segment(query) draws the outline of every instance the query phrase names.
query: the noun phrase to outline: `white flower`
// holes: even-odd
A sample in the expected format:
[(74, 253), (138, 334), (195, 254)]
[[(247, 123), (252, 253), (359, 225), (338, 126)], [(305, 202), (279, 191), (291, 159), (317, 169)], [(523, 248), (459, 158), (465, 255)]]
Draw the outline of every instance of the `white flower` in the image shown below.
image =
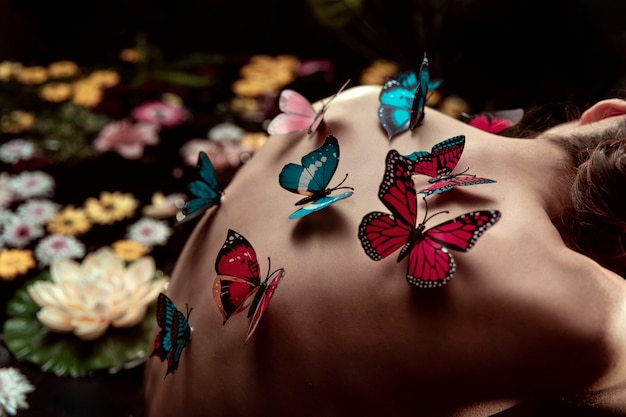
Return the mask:
[(245, 133), (245, 130), (238, 126), (232, 123), (225, 122), (216, 125), (210, 129), (207, 135), (209, 139), (220, 142), (237, 142), (241, 140)]
[(51, 264), (53, 261), (67, 259), (74, 259), (83, 257), (85, 253), (85, 248), (84, 244), (72, 236), (57, 234), (52, 234), (42, 239), (37, 245), (35, 249), (35, 256), (41, 265), (45, 266)]
[(164, 222), (147, 217), (143, 217), (135, 223), (129, 226), (127, 234), (127, 239), (135, 241), (149, 247), (156, 245), (164, 245), (172, 232), (165, 222)]
[(16, 210), (18, 215), (27, 219), (36, 224), (46, 224), (60, 208), (60, 205), (50, 200), (44, 199), (31, 199), (20, 205)]
[(147, 308), (164, 288), (167, 278), (154, 279), (155, 265), (153, 257), (143, 257), (126, 266), (122, 260), (116, 256), (110, 247), (104, 247), (87, 256), (81, 264), (71, 260), (62, 260), (53, 262), (50, 267), (51, 281), (38, 280), (27, 288), (28, 292), (32, 299), (42, 308), (36, 315), (43, 325), (56, 332), (72, 332), (82, 340), (93, 340), (103, 335), (109, 326), (120, 327), (131, 327), (137, 325), (145, 316)]
[(8, 216), (8, 219), (4, 223), (4, 229), (2, 233), (2, 239), (7, 246), (22, 248), (29, 244), (32, 241), (44, 235), (44, 231), (41, 225), (35, 224), (24, 218), (17, 216)]
[(52, 176), (42, 171), (27, 171), (16, 175), (9, 180), (9, 188), (22, 199), (26, 199), (36, 197), (42, 197), (51, 195), (54, 189), (55, 183)]
[(0, 161), (7, 163), (15, 163), (21, 160), (26, 160), (32, 158), (35, 154), (35, 145), (30, 141), (22, 139), (14, 139), (0, 146)]
[(12, 415), (16, 415), (18, 409), (27, 409), (29, 406), (26, 400), (26, 395), (36, 389), (32, 386), (27, 378), (16, 368), (0, 368), (0, 403), (3, 407), (0, 410), (0, 416)]

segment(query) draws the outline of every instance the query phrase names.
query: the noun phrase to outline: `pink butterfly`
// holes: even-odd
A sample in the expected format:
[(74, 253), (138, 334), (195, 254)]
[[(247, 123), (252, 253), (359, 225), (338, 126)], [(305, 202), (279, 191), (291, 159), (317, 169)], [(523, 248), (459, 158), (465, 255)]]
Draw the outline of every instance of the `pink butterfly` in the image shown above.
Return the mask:
[(316, 111), (310, 102), (303, 96), (294, 90), (286, 89), (282, 91), (279, 100), (279, 107), (282, 113), (276, 116), (268, 125), (267, 130), (270, 135), (276, 135), (289, 133), (306, 129), (308, 134), (315, 132), (323, 120), (324, 113), (334, 98), (343, 91), (350, 81), (349, 79), (339, 90), (336, 94), (331, 97), (322, 107), (319, 111)]

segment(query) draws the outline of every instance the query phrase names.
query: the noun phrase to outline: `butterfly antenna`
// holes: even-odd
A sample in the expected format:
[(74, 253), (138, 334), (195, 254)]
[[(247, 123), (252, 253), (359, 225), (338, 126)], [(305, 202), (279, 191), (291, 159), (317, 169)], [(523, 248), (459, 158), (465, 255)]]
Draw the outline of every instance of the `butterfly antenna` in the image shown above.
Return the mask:
[(346, 173), (343, 179), (337, 186), (333, 187), (333, 190), (342, 189), (347, 189), (354, 190), (354, 188), (352, 187), (347, 186), (341, 187), (341, 186), (346, 180), (348, 176), (348, 173)]
[(423, 225), (431, 219), (437, 215), (442, 214), (446, 214), (450, 212), (447, 210), (441, 211), (428, 216), (428, 205), (426, 197), (423, 197), (424, 202), (425, 206), (425, 212), (423, 221), (420, 223)]
[(194, 308), (190, 308), (188, 304), (186, 304), (186, 316), (188, 320), (190, 315), (190, 314), (193, 309)]

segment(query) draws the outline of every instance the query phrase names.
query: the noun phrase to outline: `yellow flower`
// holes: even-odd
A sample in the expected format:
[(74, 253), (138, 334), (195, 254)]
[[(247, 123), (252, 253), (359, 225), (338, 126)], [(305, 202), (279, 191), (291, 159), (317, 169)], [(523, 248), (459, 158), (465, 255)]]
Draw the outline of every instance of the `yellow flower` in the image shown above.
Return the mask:
[(74, 104), (86, 107), (93, 107), (97, 105), (101, 101), (102, 97), (102, 92), (98, 85), (93, 83), (88, 80), (83, 79), (83, 80), (76, 81), (73, 85), (73, 95), (72, 100)]
[(134, 63), (138, 63), (141, 57), (141, 56), (139, 52), (136, 48), (126, 48), (122, 50), (121, 50), (119, 54), (120, 59), (125, 62)]
[(15, 78), (20, 82), (24, 84), (40, 84), (47, 81), (48, 77), (47, 72), (45, 67), (39, 66), (34, 66), (30, 67), (23, 67), (15, 73)]
[(146, 314), (148, 305), (154, 302), (159, 293), (164, 290), (167, 281), (165, 277), (155, 279), (155, 265), (153, 257), (142, 257), (126, 267), (123, 260), (116, 256), (110, 247), (104, 247), (88, 255), (81, 264), (71, 260), (58, 260), (50, 266), (51, 281), (39, 280), (29, 286), (27, 290), (32, 299), (42, 308), (37, 314), (39, 321), (51, 330), (57, 332), (71, 332), (83, 340), (93, 340), (103, 335), (110, 326), (123, 328), (132, 327), (140, 323)]
[(439, 111), (452, 117), (459, 118), (464, 113), (470, 112), (470, 108), (468, 103), (463, 99), (459, 97), (455, 96), (450, 96), (443, 100), (439, 107)]
[(254, 149), (258, 149), (263, 146), (263, 144), (268, 140), (268, 135), (262, 132), (246, 132), (239, 143), (245, 147), (249, 147)]
[(78, 65), (72, 61), (59, 61), (49, 64), (48, 69), (48, 73), (51, 78), (60, 78), (69, 77), (73, 76), (77, 74), (79, 69)]
[(105, 88), (114, 86), (118, 84), (120, 80), (120, 76), (117, 72), (110, 70), (98, 70), (91, 73), (87, 78), (88, 81), (96, 85), (101, 88)]
[(14, 110), (9, 113), (1, 116), (0, 119), (0, 127), (2, 132), (7, 133), (19, 133), (28, 130), (33, 126), (35, 119), (34, 113), (21, 110)]
[(51, 102), (60, 102), (69, 99), (72, 95), (72, 88), (70, 84), (64, 83), (50, 83), (43, 86), (40, 91), (40, 97), (45, 100)]
[(360, 83), (363, 85), (382, 85), (386, 82), (387, 78), (391, 77), (397, 73), (399, 69), (396, 63), (380, 59), (374, 61), (370, 66), (364, 69), (361, 75)]
[(88, 198), (85, 203), (85, 209), (89, 217), (95, 222), (101, 224), (111, 224), (117, 221), (133, 216), (139, 203), (130, 193), (113, 192), (113, 193), (104, 191), (100, 195), (100, 199), (92, 198)]
[(0, 81), (7, 81), (11, 79), (15, 74), (23, 68), (23, 66), (21, 63), (9, 61), (0, 62)]
[(71, 205), (70, 205), (54, 215), (47, 225), (47, 229), (49, 232), (67, 235), (78, 235), (89, 231), (92, 225), (87, 215), (84, 210), (78, 209)]
[(31, 250), (17, 249), (7, 249), (0, 251), (0, 278), (4, 280), (13, 280), (17, 276), (25, 273), (31, 268), (35, 266), (35, 261)]
[(130, 240), (123, 240), (125, 239), (114, 242), (112, 245), (113, 250), (118, 257), (125, 261), (133, 261), (147, 254), (149, 250), (149, 248), (142, 244), (138, 242)]
[(283, 87), (295, 79), (295, 72), (299, 62), (297, 58), (291, 55), (281, 55), (274, 57), (267, 55), (255, 55), (250, 58), (249, 62), (240, 69), (241, 78), (233, 83), (232, 88), (234, 93), (239, 96), (248, 97), (255, 97), (267, 94), (275, 93)]
[(175, 216), (180, 210), (185, 203), (185, 196), (182, 194), (171, 194), (166, 196), (161, 192), (155, 192), (152, 197), (150, 205), (143, 207), (142, 212), (143, 215), (157, 218), (166, 218)]

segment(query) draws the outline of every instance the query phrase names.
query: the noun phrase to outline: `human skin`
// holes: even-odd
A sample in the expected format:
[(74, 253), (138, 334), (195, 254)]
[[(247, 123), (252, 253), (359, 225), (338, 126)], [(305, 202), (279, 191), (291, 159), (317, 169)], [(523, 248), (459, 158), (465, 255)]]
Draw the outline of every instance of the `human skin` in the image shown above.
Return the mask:
[[(228, 185), (221, 205), (210, 210), (197, 225), (176, 266), (166, 294), (180, 307), (194, 307), (188, 323), (194, 328), (191, 341), (183, 351), (177, 371), (164, 379), (166, 365), (154, 357), (147, 360), (145, 390), (147, 416), (287, 416), (487, 416), (510, 407), (526, 398), (544, 396), (590, 398), (596, 407), (626, 407), (617, 394), (591, 395), (626, 380), (622, 355), (626, 342), (618, 329), (624, 325), (626, 285), (623, 279), (567, 247), (561, 234), (566, 232), (559, 221), (570, 183), (564, 177), (565, 153), (548, 141), (505, 138), (480, 131), (427, 107), (423, 125), (388, 140), (377, 119), (379, 87), (356, 87), (342, 92), (329, 107), (319, 130), (310, 135), (301, 132), (271, 137)], [(447, 210), (429, 221), (426, 228), (472, 210), (499, 209), (502, 218), (481, 236), (468, 252), (451, 251), (457, 265), (453, 278), (442, 288), (419, 289), (406, 282), (407, 261), (396, 262), (397, 253), (377, 262), (367, 256), (358, 238), (359, 222), (370, 211), (390, 212), (377, 197), (388, 150), (395, 149), (404, 155), (417, 151), (429, 151), (434, 144), (462, 133), (466, 138), (465, 150), (456, 168), (491, 179), (496, 183), (459, 187), (428, 199), (429, 214)], [(285, 268), (285, 275), (255, 333), (244, 343), (249, 321), (244, 313), (234, 316), (225, 324), (212, 296), (216, 257), (230, 228), (244, 235), (255, 248), (263, 280), (269, 268)], [(300, 220), (288, 220), (299, 197), (279, 187), (278, 175), (285, 164), (294, 162), (321, 145), (329, 133), (337, 137), (342, 153), (332, 186), (349, 173), (345, 185), (355, 188), (352, 196)], [(420, 202), (417, 217), (421, 222), (426, 208)]]

